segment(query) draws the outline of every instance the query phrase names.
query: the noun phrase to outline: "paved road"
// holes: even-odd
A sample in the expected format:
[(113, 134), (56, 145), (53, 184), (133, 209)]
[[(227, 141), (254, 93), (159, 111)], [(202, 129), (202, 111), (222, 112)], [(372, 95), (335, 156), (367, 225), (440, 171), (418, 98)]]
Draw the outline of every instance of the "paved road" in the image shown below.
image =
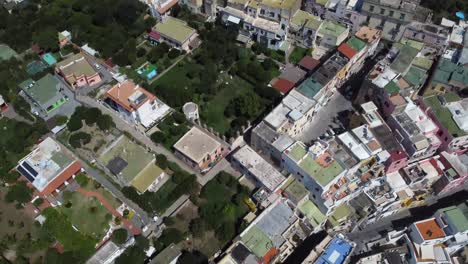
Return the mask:
[(204, 177), (190, 167), (185, 163), (179, 159), (171, 152), (162, 146), (154, 143), (145, 133), (145, 132), (139, 129), (133, 124), (128, 123), (121, 118), (119, 116), (116, 112), (95, 100), (85, 96), (76, 95), (76, 99), (82, 103), (91, 107), (95, 107), (99, 108), (102, 112), (107, 114), (111, 116), (118, 129), (130, 133), (134, 138), (140, 142), (145, 146), (149, 148), (156, 153), (165, 155), (168, 159), (168, 160), (176, 163), (183, 169), (190, 173), (196, 174), (198, 178)]
[(351, 102), (346, 99), (343, 95), (338, 92), (336, 92), (326, 106), (319, 110), (319, 112), (315, 115), (313, 119), (303, 131), (303, 132), (294, 139), (299, 140), (305, 143), (309, 143), (325, 133), (328, 129), (332, 128), (329, 126), (338, 127), (337, 123), (333, 120), (338, 117), (339, 113), (345, 111), (349, 110), (353, 110)]
[[(20, 122), (24, 122), (31, 125), (31, 124), (35, 123), (31, 121), (27, 119), (26, 119), (17, 113), (16, 112), (12, 104), (9, 104), (8, 107), (7, 111), (6, 111), (2, 113), (3, 115), (4, 116), (10, 119), (13, 119)], [(35, 117), (31, 114), (32, 117), (35, 118), (37, 117)]]

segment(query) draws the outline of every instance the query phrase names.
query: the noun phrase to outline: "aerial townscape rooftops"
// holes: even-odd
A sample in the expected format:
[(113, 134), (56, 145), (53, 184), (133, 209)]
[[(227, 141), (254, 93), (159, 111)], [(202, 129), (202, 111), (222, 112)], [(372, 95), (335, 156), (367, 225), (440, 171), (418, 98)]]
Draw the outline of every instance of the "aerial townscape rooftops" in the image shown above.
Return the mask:
[(3, 214), (0, 218), (1, 259), (9, 263), (167, 263), (274, 264), (278, 263), (359, 264), (404, 263), (468, 263), (468, 26), (466, 19), (468, 0), (320, 0), (303, 2), (299, 0), (193, 0), (87, 1), (69, 6), (61, 1), (42, 1), (0, 0), (0, 123), (0, 206)]

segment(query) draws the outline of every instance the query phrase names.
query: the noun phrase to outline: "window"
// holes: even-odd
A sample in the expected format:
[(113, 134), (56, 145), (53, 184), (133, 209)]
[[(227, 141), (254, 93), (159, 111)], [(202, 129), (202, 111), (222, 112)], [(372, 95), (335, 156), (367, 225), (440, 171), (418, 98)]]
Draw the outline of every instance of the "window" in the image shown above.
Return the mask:
[(403, 20), (405, 19), (405, 14), (401, 13), (400, 15), (400, 19)]
[(265, 10), (261, 9), (260, 12), (260, 14), (264, 15), (265, 14)]
[(394, 11), (389, 11), (389, 16), (392, 17), (393, 17), (394, 13)]
[(381, 8), (380, 10), (380, 14), (383, 15), (385, 14), (385, 9)]
[(375, 7), (372, 5), (370, 5), (369, 10), (371, 12), (373, 12)]
[(284, 24), (282, 24), (281, 27), (282, 30), (285, 30), (286, 25)]
[(274, 12), (270, 12), (270, 17), (274, 17), (275, 16)]

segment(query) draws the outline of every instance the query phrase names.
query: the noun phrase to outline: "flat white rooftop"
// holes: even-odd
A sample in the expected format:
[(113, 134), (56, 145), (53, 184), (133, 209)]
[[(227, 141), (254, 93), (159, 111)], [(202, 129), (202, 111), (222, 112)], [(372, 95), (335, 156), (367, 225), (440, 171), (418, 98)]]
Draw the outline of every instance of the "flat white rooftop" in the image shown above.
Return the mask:
[(250, 147), (246, 145), (236, 152), (233, 156), (234, 159), (238, 161), (241, 165), (249, 171), (249, 173), (271, 191), (274, 191), (286, 178), (279, 172), (270, 164), (266, 161)]
[(209, 155), (213, 154), (221, 145), (217, 140), (208, 135), (200, 129), (194, 126), (181, 138), (174, 144), (174, 148), (178, 151), (186, 156), (196, 163), (200, 163), (203, 159)]
[(31, 182), (36, 189), (42, 192), (48, 184), (52, 181), (74, 161), (63, 152), (60, 145), (51, 138), (49, 137), (43, 141), (29, 154), (18, 162), (17, 170)]

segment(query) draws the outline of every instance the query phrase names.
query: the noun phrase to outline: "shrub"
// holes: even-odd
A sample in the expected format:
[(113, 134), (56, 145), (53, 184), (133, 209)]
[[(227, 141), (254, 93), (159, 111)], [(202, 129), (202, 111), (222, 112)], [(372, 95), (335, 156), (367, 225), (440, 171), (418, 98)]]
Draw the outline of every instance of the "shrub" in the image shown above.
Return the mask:
[(15, 201), (19, 203), (20, 204), (28, 202), (32, 199), (32, 195), (33, 191), (32, 189), (28, 187), (24, 181), (21, 181), (16, 184), (10, 187), (7, 194), (6, 193), (5, 200), (9, 203), (11, 203)]
[(128, 236), (128, 231), (126, 230), (127, 229), (122, 228), (115, 230), (112, 234), (112, 241), (118, 245), (120, 245), (124, 244), (127, 240)]
[(38, 207), (43, 204), (44, 200), (41, 198), (39, 198), (37, 199), (32, 203), (37, 207)]
[(75, 179), (78, 184), (83, 187), (84, 187), (89, 183), (89, 179), (85, 174), (81, 173), (77, 174), (79, 175), (76, 175)]
[(75, 148), (79, 148), (83, 145), (84, 145), (88, 144), (91, 140), (91, 135), (87, 133), (83, 132), (78, 132), (76, 133), (71, 135), (69, 139), (69, 142), (71, 146)]
[(158, 154), (156, 157), (156, 165), (157, 165), (162, 169), (166, 169), (168, 166), (168, 161), (166, 156), (162, 154)]
[(61, 125), (65, 125), (63, 124), (67, 123), (68, 119), (68, 117), (64, 116), (59, 115), (61, 116), (56, 116), (55, 118), (56, 124), (60, 126)]
[(69, 131), (73, 132), (78, 130), (82, 128), (83, 124), (82, 125), (82, 120), (73, 114), (68, 123), (67, 122), (67, 127)]
[(180, 52), (178, 49), (174, 49), (174, 48), (170, 50), (168, 54), (168, 58), (173, 59), (177, 58), (181, 53)]
[(165, 141), (166, 137), (165, 133), (164, 133), (161, 131), (157, 131), (150, 136), (150, 137), (153, 142), (158, 143), (163, 143)]
[(115, 127), (115, 123), (113, 121), (111, 116), (107, 115), (101, 115), (97, 120), (97, 125), (101, 130), (106, 131), (114, 127)]
[(136, 53), (137, 57), (140, 57), (138, 58), (145, 56), (146, 54), (146, 50), (144, 48), (140, 47), (141, 48), (138, 48)]

